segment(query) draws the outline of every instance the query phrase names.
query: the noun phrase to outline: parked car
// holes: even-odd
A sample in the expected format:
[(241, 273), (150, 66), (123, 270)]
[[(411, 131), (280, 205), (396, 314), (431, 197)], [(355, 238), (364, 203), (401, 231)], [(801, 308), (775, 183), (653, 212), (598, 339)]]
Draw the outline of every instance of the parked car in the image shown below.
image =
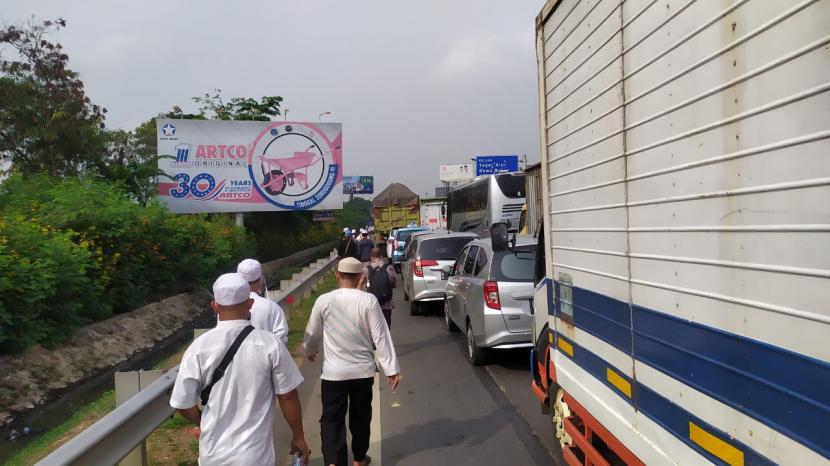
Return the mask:
[(476, 240), (468, 244), (458, 256), (453, 265), (444, 267), (441, 275), (448, 278), (445, 290), (446, 297), (444, 303), (445, 323), (448, 331), (463, 330), (467, 340), (467, 358), (474, 365), (485, 364), (488, 350), (532, 347), (531, 324), (533, 318), (531, 309), (534, 292), (533, 276), (535, 263), (536, 240), (531, 236), (517, 236), (514, 247), (500, 246), (494, 251), (492, 238)]
[(446, 278), (442, 278), (442, 267), (454, 264), (456, 258), (465, 245), (478, 238), (477, 234), (468, 232), (456, 233), (428, 233), (414, 233), (409, 237), (401, 267), (404, 296), (405, 300), (410, 300), (410, 315), (418, 315), (421, 310), (420, 303), (431, 301), (443, 301), (445, 292)]
[(396, 271), (400, 273), (400, 264), (403, 258), (406, 242), (410, 235), (416, 232), (427, 231), (426, 227), (417, 227), (401, 227), (396, 230), (392, 236), (393, 241), (392, 245), (392, 249), (390, 257), (392, 263)]
[(384, 239), (386, 243), (386, 250), (385, 257), (391, 258), (394, 250), (395, 245), (393, 244), (395, 241), (394, 237), (396, 232), (401, 227), (393, 227), (389, 232)]

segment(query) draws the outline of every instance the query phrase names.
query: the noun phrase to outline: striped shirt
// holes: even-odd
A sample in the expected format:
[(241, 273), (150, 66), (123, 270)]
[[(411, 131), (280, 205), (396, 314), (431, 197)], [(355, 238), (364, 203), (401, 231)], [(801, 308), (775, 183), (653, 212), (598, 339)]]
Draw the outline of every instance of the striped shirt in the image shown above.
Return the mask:
[(357, 289), (341, 288), (320, 296), (314, 304), (304, 337), (304, 347), (306, 356), (317, 354), (322, 340), (324, 350), (323, 359), (322, 380), (338, 381), (373, 377), (376, 369), (373, 343), (376, 348), (378, 363), (386, 376), (397, 375), (400, 371), (391, 336), (377, 300), (373, 295)]

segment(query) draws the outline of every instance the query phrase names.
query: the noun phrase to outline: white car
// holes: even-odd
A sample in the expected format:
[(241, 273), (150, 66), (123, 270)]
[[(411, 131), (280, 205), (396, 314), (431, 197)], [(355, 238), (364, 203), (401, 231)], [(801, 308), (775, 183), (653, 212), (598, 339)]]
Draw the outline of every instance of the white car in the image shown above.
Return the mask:
[(434, 233), (426, 232), (413, 234), (409, 239), (404, 255), (401, 268), (404, 295), (405, 299), (410, 301), (410, 314), (415, 315), (421, 313), (421, 303), (432, 301), (443, 301), (446, 279), (442, 279), (441, 272), (443, 267), (454, 263), (458, 254), (466, 244), (478, 238), (476, 233)]

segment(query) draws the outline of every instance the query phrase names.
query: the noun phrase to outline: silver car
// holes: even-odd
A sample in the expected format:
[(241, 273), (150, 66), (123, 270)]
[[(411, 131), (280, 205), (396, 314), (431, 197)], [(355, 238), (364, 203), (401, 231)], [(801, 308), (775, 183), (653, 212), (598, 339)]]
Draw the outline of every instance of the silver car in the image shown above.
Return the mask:
[(404, 298), (410, 301), (410, 314), (415, 315), (421, 313), (421, 303), (431, 301), (443, 301), (446, 280), (441, 277), (442, 267), (454, 264), (456, 258), (464, 246), (471, 241), (477, 239), (479, 235), (472, 233), (432, 233), (426, 232), (413, 234), (408, 241), (401, 267), (403, 283)]
[(534, 294), (533, 276), (535, 261), (536, 242), (531, 236), (518, 236), (514, 248), (494, 252), (491, 239), (476, 240), (467, 245), (459, 255), (453, 266), (445, 268), (442, 272), (448, 279), (445, 290), (444, 312), (447, 329), (453, 331), (460, 329), (465, 332), (467, 343), (467, 357), (473, 365), (485, 364), (488, 349), (502, 349), (532, 347), (531, 324), (533, 318), (531, 307)]

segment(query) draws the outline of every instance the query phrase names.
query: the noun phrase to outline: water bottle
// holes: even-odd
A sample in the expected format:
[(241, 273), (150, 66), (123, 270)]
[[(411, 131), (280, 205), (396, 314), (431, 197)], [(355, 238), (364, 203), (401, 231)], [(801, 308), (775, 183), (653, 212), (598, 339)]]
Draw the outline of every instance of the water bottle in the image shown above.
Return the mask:
[(291, 466), (303, 466), (303, 461), (301, 452), (298, 451), (295, 455), (291, 464)]

